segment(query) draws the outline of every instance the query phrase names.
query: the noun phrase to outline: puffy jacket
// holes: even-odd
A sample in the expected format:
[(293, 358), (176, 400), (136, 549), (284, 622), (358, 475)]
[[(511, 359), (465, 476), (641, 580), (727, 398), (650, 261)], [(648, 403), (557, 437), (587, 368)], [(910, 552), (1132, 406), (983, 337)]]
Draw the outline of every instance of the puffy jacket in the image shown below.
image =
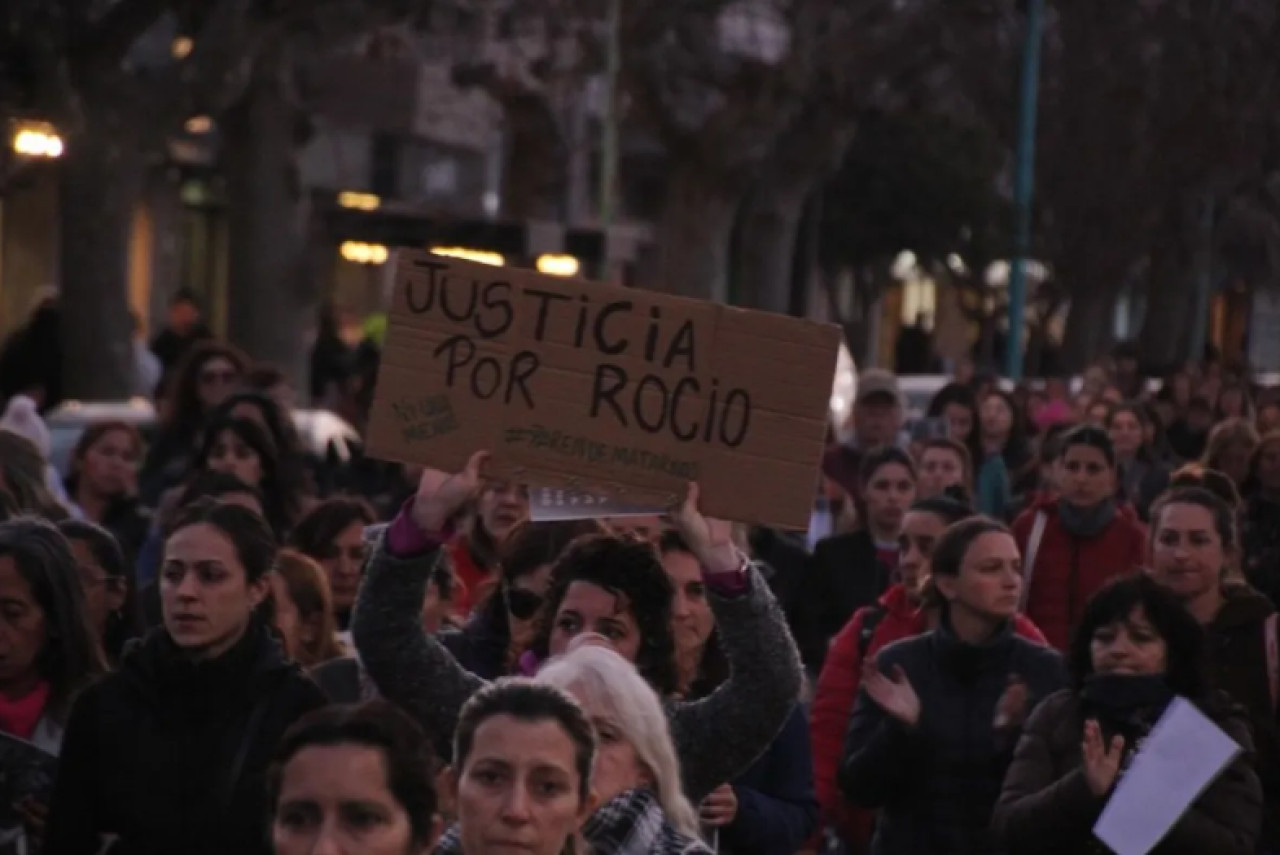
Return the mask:
[(1029, 708), (1063, 687), (1066, 681), (1061, 659), (1055, 651), (1016, 636), (1010, 622), (995, 638), (979, 646), (960, 641), (944, 621), (937, 630), (890, 645), (876, 656), (876, 666), (887, 674), (901, 667), (921, 702), (921, 717), (910, 730), (889, 716), (861, 689), (851, 718), (839, 775), (841, 790), (854, 804), (880, 810), (871, 850), (874, 855), (985, 855), (999, 852), (989, 834), (989, 820), (1018, 736), (1016, 730), (995, 728), (996, 705), (1015, 674), (1027, 683)]
[(1061, 524), (1057, 499), (1048, 498), (1040, 500), (1018, 517), (1012, 528), (1019, 547), (1025, 557), (1037, 514), (1046, 514), (1046, 524), (1032, 566), (1026, 566), (1024, 572), (1031, 580), (1025, 610), (1053, 647), (1061, 651), (1066, 651), (1073, 630), (1090, 598), (1109, 580), (1140, 569), (1147, 561), (1147, 532), (1131, 507), (1119, 506), (1112, 522), (1099, 536), (1088, 540), (1072, 537)]
[[(840, 792), (836, 779), (846, 732), (860, 685), (864, 659), (875, 657), (881, 649), (897, 641), (917, 636), (929, 630), (929, 616), (912, 601), (901, 584), (895, 584), (881, 597), (878, 604), (860, 609), (833, 640), (817, 683), (811, 709), (810, 730), (815, 784), (824, 824), (832, 826), (854, 854), (866, 852), (870, 842), (875, 813), (849, 804)], [(1042, 645), (1046, 640), (1032, 621), (1019, 614), (1013, 624), (1016, 635)]]
[[(1045, 700), (1032, 714), (1024, 729), (993, 815), (994, 832), (1008, 855), (1086, 855), (1111, 851), (1094, 839), (1091, 831), (1108, 800), (1091, 793), (1082, 770), (1081, 743), (1086, 714), (1077, 695), (1065, 690)], [(1152, 855), (1253, 855), (1261, 818), (1261, 789), (1251, 761), (1252, 738), (1243, 714), (1225, 706), (1210, 717), (1245, 750), (1197, 799), (1153, 851)]]

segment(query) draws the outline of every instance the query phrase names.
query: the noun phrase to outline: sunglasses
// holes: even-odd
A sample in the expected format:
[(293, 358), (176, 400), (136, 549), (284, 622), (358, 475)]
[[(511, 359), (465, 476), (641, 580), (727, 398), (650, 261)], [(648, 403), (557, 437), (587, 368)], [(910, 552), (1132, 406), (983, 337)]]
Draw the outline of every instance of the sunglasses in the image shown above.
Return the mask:
[(543, 604), (544, 598), (540, 595), (526, 589), (518, 588), (506, 588), (504, 594), (509, 613), (517, 619), (526, 620), (532, 618), (538, 611)]

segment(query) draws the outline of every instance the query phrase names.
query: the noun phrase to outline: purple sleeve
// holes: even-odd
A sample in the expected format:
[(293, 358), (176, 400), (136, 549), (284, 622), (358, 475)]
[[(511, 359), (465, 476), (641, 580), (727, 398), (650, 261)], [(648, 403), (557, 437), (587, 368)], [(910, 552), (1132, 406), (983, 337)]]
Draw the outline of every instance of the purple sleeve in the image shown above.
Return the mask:
[(413, 498), (409, 498), (387, 529), (386, 538), (387, 551), (394, 557), (403, 559), (421, 555), (441, 547), (450, 537), (450, 532), (423, 532), (412, 518)]
[(738, 568), (727, 572), (721, 571), (711, 572), (704, 569), (703, 579), (708, 589), (713, 593), (721, 597), (734, 598), (742, 596), (750, 592), (751, 588), (751, 577), (747, 570), (747, 559), (743, 557)]

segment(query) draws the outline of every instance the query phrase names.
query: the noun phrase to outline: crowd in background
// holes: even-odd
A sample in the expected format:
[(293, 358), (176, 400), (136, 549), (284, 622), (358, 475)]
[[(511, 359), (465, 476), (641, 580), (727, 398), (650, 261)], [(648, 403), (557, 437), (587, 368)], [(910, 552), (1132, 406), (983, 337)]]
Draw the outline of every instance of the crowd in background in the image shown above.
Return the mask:
[(147, 352), (156, 361), (158, 426), (149, 436), (124, 421), (88, 424), (62, 472), (54, 470), (43, 416), (60, 393), (21, 360), (23, 331), (0, 356), (0, 732), (57, 759), (50, 791), (0, 808), (0, 851), (63, 853), (465, 853), (665, 853), (945, 855), (1102, 851), (1091, 830), (1133, 755), (1175, 695), (1189, 699), (1245, 750), (1185, 811), (1156, 853), (1280, 853), (1280, 676), (1275, 605), (1280, 579), (1280, 398), (1212, 360), (1153, 384), (1124, 350), (1080, 378), (1009, 389), (995, 377), (955, 376), (914, 419), (892, 373), (864, 370), (849, 420), (831, 432), (809, 536), (703, 518), (696, 487), (653, 528), (624, 519), (534, 522), (528, 486), (486, 478), (483, 449), (454, 474), (304, 448), (292, 412), (302, 398), (364, 426), (376, 369), (376, 335), (352, 349), (329, 327), (316, 345), (311, 389), (292, 390), (281, 373), (210, 337), (185, 296)]

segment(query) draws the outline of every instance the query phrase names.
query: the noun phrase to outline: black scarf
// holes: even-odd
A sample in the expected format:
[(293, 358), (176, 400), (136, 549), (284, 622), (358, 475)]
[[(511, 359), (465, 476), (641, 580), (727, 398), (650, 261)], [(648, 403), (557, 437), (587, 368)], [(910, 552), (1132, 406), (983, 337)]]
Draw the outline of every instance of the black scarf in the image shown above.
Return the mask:
[(1130, 737), (1145, 735), (1174, 697), (1174, 692), (1168, 685), (1164, 674), (1138, 675), (1116, 674), (1104, 675), (1094, 674), (1086, 678), (1081, 693), (1084, 708), (1098, 717), (1107, 732), (1120, 732)]
[(1058, 515), (1063, 528), (1072, 538), (1085, 539), (1093, 539), (1104, 533), (1114, 520), (1117, 512), (1117, 506), (1113, 497), (1087, 509), (1068, 503), (1064, 498), (1058, 501)]

